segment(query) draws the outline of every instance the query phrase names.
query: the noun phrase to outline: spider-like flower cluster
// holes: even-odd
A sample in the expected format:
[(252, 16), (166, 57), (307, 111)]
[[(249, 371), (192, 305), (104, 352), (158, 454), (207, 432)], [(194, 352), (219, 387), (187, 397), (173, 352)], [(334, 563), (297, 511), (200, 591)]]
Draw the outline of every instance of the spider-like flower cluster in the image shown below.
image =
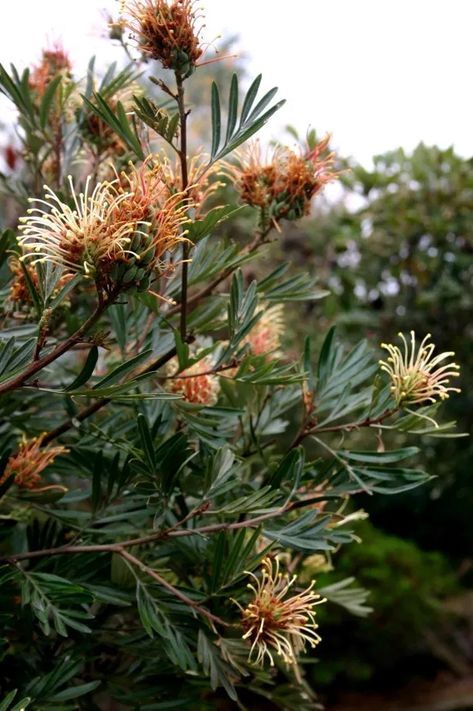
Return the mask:
[(257, 664), (263, 664), (266, 656), (273, 667), (275, 652), (286, 664), (296, 664), (298, 656), (308, 643), (313, 648), (322, 640), (317, 632), (314, 607), (324, 601), (313, 591), (314, 581), (303, 592), (290, 596), (288, 595), (298, 576), (290, 577), (281, 573), (278, 560), (273, 561), (269, 558), (265, 558), (262, 563), (262, 573), (260, 577), (250, 573), (255, 582), (247, 585), (254, 597), (244, 609), (240, 606), (242, 623), (244, 630), (243, 639), (247, 639), (251, 644), (249, 659)]
[[(220, 382), (218, 377), (214, 372), (214, 364), (213, 360), (210, 356), (206, 356), (188, 368), (170, 377), (167, 382), (167, 388), (170, 392), (182, 395), (183, 399), (190, 403), (203, 406), (211, 406), (216, 404), (220, 390)], [(176, 370), (176, 364), (171, 362), (170, 366), (170, 370)]]
[(389, 375), (391, 382), (391, 390), (395, 400), (398, 405), (433, 403), (438, 399), (443, 400), (449, 397), (449, 392), (460, 392), (459, 388), (449, 387), (450, 378), (459, 377), (459, 366), (452, 362), (444, 363), (449, 357), (454, 356), (454, 352), (446, 352), (434, 355), (435, 345), (428, 342), (432, 335), (427, 334), (417, 348), (415, 332), (411, 330), (409, 341), (402, 333), (398, 334), (403, 343), (403, 348), (389, 344), (382, 343), (381, 347), (387, 350), (389, 355), (386, 361), (380, 361), (381, 369)]
[(1, 485), (14, 474), (14, 483), (21, 488), (30, 489), (36, 489), (41, 480), (41, 474), (44, 469), (55, 460), (58, 455), (68, 451), (64, 446), (41, 446), (45, 435), (44, 434), (37, 437), (29, 439), (24, 439), (20, 444), (17, 452), (8, 459), (4, 472), (0, 480)]
[(108, 291), (115, 287), (126, 289), (137, 288), (141, 290), (148, 288), (151, 272), (163, 268), (162, 259), (165, 252), (174, 250), (184, 238), (182, 227), (188, 220), (189, 199), (181, 192), (170, 196), (158, 170), (152, 170), (146, 160), (140, 168), (131, 167), (130, 174), (121, 174), (115, 181), (98, 183), (92, 190), (90, 176), (86, 182), (84, 191), (77, 195), (71, 178), (69, 180), (72, 205), (66, 203), (49, 187), (45, 186), (45, 200), (30, 200), (39, 206), (31, 208), (21, 222), (19, 241), (23, 251), (23, 259), (33, 263), (43, 261), (62, 266), (68, 273), (78, 273), (94, 278), (104, 290)]
[(284, 319), (284, 308), (283, 304), (275, 304), (271, 306), (264, 304), (257, 310), (263, 314), (244, 339), (244, 343), (248, 344), (253, 355), (259, 356), (264, 355), (271, 355), (276, 358), (279, 354), (278, 351), (281, 345), (281, 337), (284, 331), (285, 326)]
[(126, 7), (128, 19), (124, 23), (135, 35), (140, 49), (144, 55), (160, 61), (163, 67), (177, 72), (184, 78), (190, 76), (204, 51), (200, 43), (199, 36), (200, 31), (197, 27), (200, 17), (197, 13), (194, 0), (135, 0)]
[(229, 171), (234, 180), (242, 201), (247, 204), (258, 207), (267, 212), (270, 219), (275, 223), (282, 219), (296, 220), (310, 213), (312, 198), (321, 191), (326, 184), (336, 179), (337, 174), (333, 169), (334, 155), (328, 152), (329, 136), (327, 136), (312, 149), (293, 151), (287, 147), (279, 146), (274, 149), (273, 154), (265, 159), (262, 155), (260, 144), (256, 141), (240, 156), (240, 165), (230, 167)]

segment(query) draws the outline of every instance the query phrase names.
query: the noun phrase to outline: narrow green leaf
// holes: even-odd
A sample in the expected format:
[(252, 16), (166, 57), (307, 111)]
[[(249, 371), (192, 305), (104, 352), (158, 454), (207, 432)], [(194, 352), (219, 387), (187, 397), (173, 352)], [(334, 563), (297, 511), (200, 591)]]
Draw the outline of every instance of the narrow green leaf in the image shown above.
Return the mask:
[(85, 695), (94, 690), (100, 686), (101, 682), (99, 679), (98, 681), (94, 681), (72, 687), (60, 692), (49, 698), (50, 701), (55, 702), (61, 702), (65, 701), (74, 700), (80, 697)]
[(240, 118), (240, 127), (244, 124), (250, 112), (258, 92), (262, 79), (262, 74), (259, 74), (252, 83), (247, 93), (244, 101)]
[(145, 458), (150, 470), (150, 472), (154, 474), (155, 470), (155, 454), (153, 440), (146, 417), (141, 413), (139, 413), (137, 419), (138, 428)]
[(231, 82), (229, 97), (227, 127), (225, 143), (228, 143), (233, 134), (237, 122), (238, 106), (238, 96), (239, 92), (238, 87), (238, 78), (236, 74), (233, 74)]
[(335, 327), (332, 327), (329, 331), (323, 343), (318, 362), (317, 372), (317, 376), (320, 381), (325, 381), (330, 370), (333, 356), (333, 350), (335, 334)]
[(93, 389), (101, 390), (105, 388), (105, 386), (109, 386), (121, 379), (128, 372), (133, 370), (141, 363), (147, 360), (153, 352), (152, 349), (148, 349), (115, 368), (106, 376), (97, 382)]
[(213, 82), (211, 92), (211, 105), (212, 127), (212, 139), (211, 158), (214, 159), (218, 152), (220, 143), (221, 129), (221, 114), (219, 92), (218, 88), (215, 82)]
[(66, 391), (74, 390), (80, 387), (86, 383), (92, 375), (96, 365), (98, 358), (98, 348), (94, 345), (90, 350), (87, 357), (86, 361), (81, 371), (71, 384), (66, 388)]
[(62, 80), (62, 76), (60, 75), (52, 80), (47, 86), (39, 109), (39, 119), (41, 128), (45, 128), (49, 116), (49, 112), (56, 93), (56, 91)]
[(28, 270), (26, 266), (22, 260), (20, 260), (19, 263), (23, 273), (27, 287), (31, 297), (37, 313), (38, 318), (40, 318), (42, 314), (43, 310), (43, 305), (41, 297), (34, 284), (32, 280)]

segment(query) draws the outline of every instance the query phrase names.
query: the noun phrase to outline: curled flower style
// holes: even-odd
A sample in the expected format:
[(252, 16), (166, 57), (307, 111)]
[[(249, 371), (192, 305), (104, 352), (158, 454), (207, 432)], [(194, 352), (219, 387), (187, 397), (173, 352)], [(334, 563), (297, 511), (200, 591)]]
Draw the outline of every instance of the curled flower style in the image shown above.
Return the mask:
[(434, 356), (435, 345), (428, 342), (432, 335), (427, 334), (422, 341), (417, 350), (415, 332), (411, 330), (409, 342), (402, 332), (398, 334), (403, 343), (403, 349), (393, 345), (384, 343), (380, 345), (390, 354), (386, 361), (380, 361), (381, 369), (387, 373), (391, 380), (391, 391), (398, 405), (433, 403), (438, 399), (443, 400), (449, 397), (449, 392), (461, 392), (458, 388), (448, 386), (450, 378), (459, 377), (459, 366), (453, 362), (443, 363), (449, 357), (454, 356), (454, 352), (445, 352)]
[(284, 308), (283, 304), (276, 304), (272, 306), (263, 305), (258, 310), (263, 314), (244, 339), (244, 342), (249, 344), (252, 353), (257, 356), (270, 354), (277, 357), (281, 343), (281, 337), (284, 331)]
[(313, 592), (314, 580), (303, 592), (289, 597), (290, 590), (298, 576), (289, 577), (280, 573), (278, 560), (273, 564), (271, 559), (265, 558), (262, 563), (262, 574), (259, 578), (252, 573), (247, 573), (253, 577), (255, 584), (248, 584), (248, 588), (254, 593), (253, 599), (244, 609), (237, 603), (241, 611), (242, 625), (244, 629), (243, 639), (248, 639), (251, 643), (249, 658), (256, 664), (263, 664), (266, 656), (269, 660), (270, 666), (274, 665), (274, 652), (281, 657), (286, 664), (296, 664), (299, 655), (307, 643), (313, 648), (322, 640), (316, 631), (317, 627), (314, 606), (323, 602), (318, 594)]
[(69, 181), (73, 207), (62, 201), (51, 188), (45, 186), (45, 200), (31, 200), (41, 206), (29, 210), (27, 216), (21, 219), (19, 242), (23, 250), (23, 258), (32, 262), (48, 261), (64, 267), (67, 271), (92, 277), (107, 291), (113, 287), (146, 289), (151, 271), (162, 268), (162, 257), (165, 251), (174, 249), (183, 239), (182, 226), (187, 220), (186, 212), (188, 205), (181, 193), (166, 198), (164, 184), (144, 163), (139, 169), (133, 168), (130, 175), (121, 174), (115, 181), (99, 183), (91, 191), (90, 176), (86, 182), (84, 192), (76, 195), (71, 177)]
[(144, 55), (160, 61), (163, 67), (175, 71), (185, 78), (191, 75), (204, 50), (200, 43), (199, 36), (200, 31), (197, 27), (200, 17), (197, 13), (194, 0), (136, 0), (125, 5), (129, 19), (124, 23), (133, 33), (137, 39), (139, 47)]
[(327, 152), (330, 136), (327, 136), (312, 149), (293, 151), (287, 147), (279, 146), (274, 150), (272, 156), (263, 159), (259, 142), (253, 143), (241, 157), (239, 166), (230, 166), (229, 171), (234, 180), (242, 201), (247, 204), (258, 207), (267, 212), (270, 219), (275, 223), (282, 219), (296, 220), (310, 213), (312, 198), (320, 192), (326, 184), (336, 179), (338, 174), (333, 170), (334, 155)]
[(62, 446), (41, 446), (44, 438), (45, 434), (39, 436), (31, 439), (24, 439), (20, 444), (18, 451), (8, 459), (5, 470), (0, 480), (1, 485), (14, 474), (14, 483), (21, 488), (30, 489), (36, 489), (41, 480), (41, 472), (50, 464), (54, 461), (57, 456), (67, 452), (68, 450)]
[(95, 274), (97, 267), (106, 262), (125, 257), (132, 237), (138, 227), (147, 228), (132, 220), (116, 222), (114, 218), (118, 207), (129, 195), (116, 193), (109, 183), (98, 183), (91, 192), (90, 185), (90, 176), (86, 182), (84, 192), (76, 195), (72, 179), (69, 178), (70, 189), (74, 204), (72, 208), (61, 200), (51, 188), (44, 186), (46, 200), (30, 199), (31, 203), (38, 203), (41, 207), (30, 208), (26, 217), (21, 218), (20, 235), (18, 240), (24, 251), (24, 256), (33, 262), (48, 261), (75, 273)]
[[(181, 395), (185, 401), (198, 405), (205, 406), (211, 406), (216, 404), (220, 390), (220, 383), (219, 379), (213, 372), (214, 366), (213, 359), (209, 356), (205, 356), (195, 364), (171, 377), (167, 381), (167, 387), (169, 391)], [(175, 369), (175, 364), (170, 367)]]
[[(218, 163), (213, 163), (209, 168), (209, 156), (204, 153), (200, 153), (189, 160), (188, 171), (188, 186), (186, 191), (191, 201), (197, 218), (202, 217), (205, 213), (205, 204), (214, 193), (225, 184), (217, 178), (222, 172)], [(182, 180), (179, 160), (173, 163), (163, 156), (159, 158), (163, 180), (171, 195), (182, 190)]]

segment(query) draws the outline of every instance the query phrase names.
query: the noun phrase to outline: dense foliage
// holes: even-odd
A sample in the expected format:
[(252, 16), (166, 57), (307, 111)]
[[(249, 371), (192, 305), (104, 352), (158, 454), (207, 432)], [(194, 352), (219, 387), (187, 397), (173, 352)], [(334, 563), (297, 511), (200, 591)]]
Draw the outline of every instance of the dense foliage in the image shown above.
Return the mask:
[[(193, 116), (187, 88), (199, 74), (203, 56), (195, 5), (189, 0), (134, 2), (113, 29), (114, 36), (131, 30), (140, 55), (121, 72), (112, 66), (99, 78), (92, 61), (86, 82), (77, 82), (66, 52), (58, 46), (44, 51), (39, 65), (22, 73), (0, 69), (0, 89), (17, 106), (19, 146), (11, 145), (2, 182), (4, 232), (1, 241), (2, 330), (0, 347), (1, 445), (1, 709), (105, 709), (115, 702), (127, 709), (212, 708), (316, 708), (317, 674), (305, 675), (303, 650), (320, 643), (315, 615), (323, 598), (358, 615), (366, 614), (366, 595), (336, 564), (335, 552), (358, 538), (351, 525), (365, 515), (349, 503), (355, 494), (399, 494), (428, 480), (412, 444), (390, 446), (386, 433), (428, 437), (452, 435), (453, 423), (439, 424), (438, 407), (456, 385), (458, 367), (424, 340), (390, 348), (379, 366), (380, 352), (363, 341), (346, 348), (330, 329), (316, 353), (311, 341), (286, 343), (286, 303), (295, 311), (325, 295), (305, 269), (292, 276), (283, 258), (265, 273), (264, 258), (252, 280), (254, 264), (281, 235), (281, 225), (309, 215), (313, 199), (336, 175), (327, 140), (317, 141), (313, 134), (297, 149), (279, 146), (266, 159), (256, 145), (241, 149), (280, 107), (274, 88), (264, 93), (259, 75), (243, 93), (237, 77), (211, 86), (207, 124), (208, 153), (190, 154), (188, 140)], [(253, 232), (235, 239), (225, 225), (244, 209)], [(312, 578), (330, 562), (336, 567), (331, 582), (317, 588)], [(358, 447), (360, 429), (367, 432), (365, 446)]]

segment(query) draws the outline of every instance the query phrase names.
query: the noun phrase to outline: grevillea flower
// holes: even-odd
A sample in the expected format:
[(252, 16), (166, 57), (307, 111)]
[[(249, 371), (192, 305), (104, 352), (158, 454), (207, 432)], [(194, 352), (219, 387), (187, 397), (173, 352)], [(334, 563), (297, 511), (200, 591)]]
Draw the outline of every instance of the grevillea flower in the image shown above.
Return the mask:
[(40, 63), (32, 69), (29, 79), (29, 85), (41, 100), (49, 83), (59, 75), (65, 79), (70, 80), (72, 67), (71, 62), (64, 48), (57, 42), (52, 48), (43, 50)]
[(41, 446), (45, 435), (44, 434), (31, 439), (25, 439), (21, 442), (17, 453), (13, 455), (9, 458), (4, 472), (0, 480), (0, 484), (2, 484), (13, 475), (15, 484), (22, 488), (31, 489), (36, 489), (41, 480), (41, 473), (47, 466), (53, 462), (58, 455), (69, 451), (62, 446)]
[(270, 219), (275, 223), (282, 219), (295, 220), (310, 213), (312, 198), (321, 191), (326, 184), (336, 179), (337, 174), (333, 169), (333, 154), (327, 152), (330, 136), (327, 136), (312, 149), (293, 151), (287, 147), (279, 146), (266, 159), (262, 156), (260, 144), (256, 141), (240, 157), (240, 165), (230, 167), (229, 171), (234, 180), (242, 201), (247, 204), (258, 207), (267, 212)]
[[(213, 373), (214, 365), (213, 360), (210, 356), (206, 356), (188, 368), (172, 376), (168, 377), (167, 384), (167, 389), (171, 392), (182, 395), (183, 399), (187, 402), (203, 406), (211, 406), (216, 404), (220, 390), (220, 383), (219, 378)], [(176, 365), (171, 363), (169, 371), (175, 369)]]
[(162, 167), (159, 163), (152, 167), (150, 157), (138, 168), (130, 164), (128, 173), (122, 172), (114, 186), (118, 197), (123, 194), (127, 196), (114, 212), (114, 220), (118, 223), (133, 219), (137, 225), (146, 225), (145, 235), (139, 229), (132, 244), (133, 255), (139, 260), (138, 266), (151, 263), (154, 269), (163, 268), (162, 259), (164, 253), (174, 250), (178, 244), (184, 241), (186, 232), (182, 229), (189, 221), (188, 212), (193, 206), (192, 201), (186, 193), (177, 191), (170, 194), (163, 180)]
[(260, 577), (250, 573), (255, 582), (248, 585), (254, 596), (251, 602), (244, 608), (237, 603), (241, 611), (242, 625), (244, 629), (243, 639), (247, 639), (251, 644), (249, 660), (261, 665), (267, 657), (272, 667), (274, 664), (273, 652), (280, 656), (286, 664), (296, 664), (299, 655), (307, 643), (313, 648), (322, 640), (316, 631), (317, 627), (314, 607), (322, 602), (319, 595), (313, 592), (314, 581), (302, 592), (289, 596), (290, 590), (297, 578), (295, 575), (291, 577), (282, 574), (279, 569), (279, 561), (265, 558), (262, 563), (262, 573)]
[(244, 342), (249, 344), (252, 353), (257, 356), (270, 354), (274, 356), (278, 356), (278, 350), (281, 344), (281, 337), (284, 331), (285, 326), (284, 321), (284, 309), (283, 304), (276, 304), (272, 306), (263, 305), (257, 310), (263, 314), (244, 339)]
[[(202, 217), (205, 213), (205, 205), (208, 200), (219, 188), (224, 186), (224, 183), (218, 179), (219, 174), (222, 174), (220, 165), (214, 162), (209, 168), (209, 156), (204, 153), (200, 153), (189, 160), (188, 171), (188, 182), (187, 193), (190, 199), (197, 218)], [(158, 158), (162, 174), (162, 178), (171, 195), (182, 190), (182, 181), (180, 164), (177, 160), (174, 164), (164, 156)]]
[(448, 386), (451, 378), (459, 377), (459, 366), (453, 362), (444, 363), (449, 357), (454, 356), (454, 352), (446, 352), (434, 355), (435, 345), (428, 342), (432, 335), (427, 334), (417, 349), (415, 332), (411, 330), (409, 342), (402, 332), (398, 334), (403, 343), (403, 348), (389, 344), (382, 343), (381, 347), (387, 350), (389, 355), (386, 361), (380, 361), (381, 369), (387, 373), (391, 380), (391, 390), (397, 405), (417, 404), (429, 402), (433, 403), (438, 399), (443, 400), (449, 397), (449, 392), (461, 392), (458, 388)]
[(30, 199), (30, 203), (37, 203), (40, 207), (30, 208), (26, 217), (21, 218), (20, 235), (18, 240), (23, 249), (25, 258), (31, 259), (33, 263), (40, 261), (47, 261), (63, 267), (72, 272), (90, 274), (94, 275), (98, 267), (105, 262), (125, 257), (129, 252), (129, 245), (136, 230), (140, 228), (145, 229), (146, 225), (137, 223), (134, 219), (115, 221), (115, 214), (121, 203), (133, 195), (117, 193), (109, 183), (98, 183), (91, 192), (91, 177), (86, 180), (84, 192), (77, 195), (71, 177), (69, 177), (70, 192), (73, 199), (73, 208), (62, 201), (52, 189), (44, 185), (45, 199)]
[(184, 78), (188, 77), (194, 70), (197, 62), (202, 55), (204, 51), (200, 43), (199, 36), (200, 31), (197, 27), (200, 17), (197, 13), (194, 0), (135, 0), (134, 2), (124, 3), (129, 20), (125, 20), (125, 25), (132, 31), (136, 38), (140, 49), (144, 55), (160, 61), (164, 68), (171, 69), (177, 72)]
[(91, 191), (90, 176), (86, 182), (84, 192), (76, 195), (71, 177), (69, 181), (73, 207), (62, 201), (53, 190), (45, 186), (45, 200), (30, 200), (40, 206), (29, 210), (27, 216), (21, 219), (19, 242), (23, 250), (23, 258), (32, 262), (47, 261), (62, 266), (71, 273), (80, 273), (94, 278), (106, 288), (110, 283), (129, 288), (146, 286), (150, 271), (161, 268), (163, 252), (174, 249), (183, 239), (182, 226), (187, 220), (186, 212), (188, 204), (180, 193), (166, 198), (164, 185), (145, 163), (139, 169), (133, 168), (130, 175), (121, 174), (115, 181), (99, 183)]

